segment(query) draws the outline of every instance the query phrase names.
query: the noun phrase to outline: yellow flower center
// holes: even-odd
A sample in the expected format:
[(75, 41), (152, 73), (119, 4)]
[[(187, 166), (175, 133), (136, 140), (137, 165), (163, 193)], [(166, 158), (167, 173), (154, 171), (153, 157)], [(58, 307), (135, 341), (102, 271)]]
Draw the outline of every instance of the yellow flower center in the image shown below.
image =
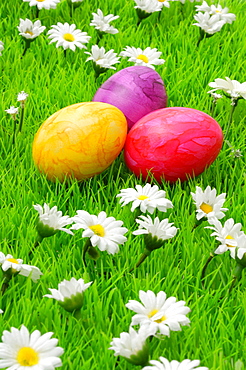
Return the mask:
[(71, 42), (72, 42), (76, 39), (75, 38), (71, 33), (67, 33), (63, 35), (64, 40)]
[(158, 0), (160, 2), (162, 2), (160, 3), (167, 1), (165, 0)]
[(140, 200), (144, 200), (149, 198), (150, 197), (143, 195), (141, 195), (137, 198)]
[(219, 10), (214, 11), (217, 13), (221, 13), (221, 11)]
[(38, 2), (42, 2), (46, 0), (37, 0)]
[(141, 54), (137, 56), (137, 59), (139, 59), (146, 63), (148, 63), (149, 59), (148, 61), (148, 57), (142, 54)]
[(207, 214), (213, 211), (213, 207), (211, 205), (204, 203), (202, 203), (200, 207), (200, 208), (203, 212)]
[[(224, 239), (232, 239), (230, 240), (234, 239), (233, 240), (235, 239), (230, 235), (226, 235), (228, 236)], [(228, 244), (225, 245), (228, 247), (234, 248), (236, 247)]]
[[(155, 309), (151, 311), (148, 315), (149, 318), (153, 317), (155, 314), (159, 312), (159, 310)], [(160, 319), (154, 320), (155, 322), (160, 323), (166, 320), (167, 319), (166, 316), (162, 316)]]
[(18, 260), (14, 258), (10, 258), (6, 260), (10, 262), (13, 263), (18, 264)]
[(34, 33), (28, 30), (24, 33), (29, 34), (32, 36)]
[(98, 224), (96, 225), (94, 225), (89, 227), (94, 233), (95, 234), (101, 237), (103, 237), (105, 235), (105, 231), (102, 225)]
[(33, 366), (39, 363), (39, 358), (38, 354), (33, 348), (29, 347), (23, 347), (18, 351), (17, 358), (17, 362), (22, 366)]

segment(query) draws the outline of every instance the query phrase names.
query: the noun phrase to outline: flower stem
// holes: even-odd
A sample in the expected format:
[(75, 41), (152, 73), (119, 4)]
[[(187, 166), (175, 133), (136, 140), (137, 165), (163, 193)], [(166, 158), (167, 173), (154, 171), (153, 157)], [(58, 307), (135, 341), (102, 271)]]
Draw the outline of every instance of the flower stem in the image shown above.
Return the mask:
[(78, 309), (74, 311), (73, 314), (76, 319), (79, 320), (82, 318), (81, 309)]
[(226, 131), (224, 137), (224, 141), (227, 136), (232, 122), (233, 116), (234, 111), (238, 103), (238, 99), (237, 99), (232, 106), (231, 111), (230, 113), (228, 122)]
[(210, 253), (210, 255), (205, 264), (202, 270), (201, 279), (202, 285), (204, 289), (204, 285), (203, 281), (205, 277), (205, 273), (208, 266), (211, 261), (215, 256), (213, 253)]
[(181, 13), (183, 20), (185, 18), (184, 9), (185, 8), (184, 4), (180, 2), (181, 8), (180, 7), (181, 11)]
[(28, 49), (29, 47), (30, 49), (31, 40), (29, 39), (25, 39), (25, 48), (23, 52), (22, 57), (23, 57)]
[(88, 250), (87, 251), (88, 254), (90, 258), (94, 260), (95, 262), (100, 256), (100, 255), (98, 251), (95, 247), (89, 246)]
[(98, 30), (97, 31), (97, 35), (96, 44), (100, 44), (99, 43), (101, 40), (104, 34), (104, 33)]
[(212, 118), (214, 115), (215, 108), (216, 106), (216, 102), (214, 101), (212, 102), (211, 113)]
[(142, 20), (141, 18), (138, 18), (137, 24), (137, 28), (139, 26)]
[(84, 246), (82, 255), (82, 259), (85, 266), (86, 268), (87, 266), (87, 264), (85, 258), (86, 254), (88, 251), (90, 247), (92, 247), (91, 243), (90, 238), (88, 239), (87, 240)]
[(11, 277), (4, 276), (3, 279), (3, 281), (1, 289), (1, 295), (5, 295), (4, 294), (7, 289), (9, 285), (9, 283), (11, 279)]
[(201, 41), (205, 38), (206, 38), (206, 34), (201, 28), (200, 30), (200, 36), (197, 43), (197, 47), (198, 47)]
[(19, 132), (23, 131), (22, 130), (24, 118), (24, 106), (22, 107), (21, 108), (20, 122), (19, 125)]
[(144, 249), (144, 251), (140, 257), (140, 258), (137, 263), (136, 266), (129, 270), (131, 271), (128, 272), (132, 272), (135, 268), (139, 267), (146, 258), (150, 255), (151, 251), (150, 251), (146, 249)]
[(157, 17), (157, 22), (160, 22), (161, 16), (162, 11), (159, 11)]
[(74, 11), (74, 7), (73, 3), (70, 3), (70, 15), (72, 21), (73, 19)]
[(239, 264), (238, 263), (234, 270), (233, 277), (233, 279), (231, 285), (229, 289), (229, 293), (231, 293), (232, 290), (235, 285), (236, 281), (241, 277), (242, 271), (244, 267), (245, 266), (243, 266)]
[(13, 118), (14, 122), (13, 133), (13, 139), (12, 143), (14, 146), (15, 142), (16, 136), (16, 130), (17, 132), (16, 128), (17, 128), (16, 118)]
[(38, 235), (35, 242), (33, 247), (32, 248), (29, 252), (29, 256), (31, 256), (34, 251), (42, 241), (44, 238), (42, 237), (38, 234)]

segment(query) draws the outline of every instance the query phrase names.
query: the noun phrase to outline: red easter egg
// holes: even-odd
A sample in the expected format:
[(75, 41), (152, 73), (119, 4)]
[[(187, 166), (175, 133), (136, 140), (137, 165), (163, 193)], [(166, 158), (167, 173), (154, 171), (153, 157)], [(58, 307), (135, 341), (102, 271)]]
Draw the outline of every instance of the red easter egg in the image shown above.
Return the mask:
[(195, 109), (179, 107), (174, 107), (170, 108), (165, 108), (154, 111), (141, 118), (132, 128), (127, 136), (124, 153), (126, 165), (137, 177), (141, 174), (144, 180), (150, 172), (159, 183), (162, 179), (170, 182), (174, 182), (178, 180), (185, 181), (190, 177), (196, 176), (200, 174), (215, 160), (219, 153), (223, 142), (223, 135), (222, 130), (218, 123), (211, 117), (205, 113)]

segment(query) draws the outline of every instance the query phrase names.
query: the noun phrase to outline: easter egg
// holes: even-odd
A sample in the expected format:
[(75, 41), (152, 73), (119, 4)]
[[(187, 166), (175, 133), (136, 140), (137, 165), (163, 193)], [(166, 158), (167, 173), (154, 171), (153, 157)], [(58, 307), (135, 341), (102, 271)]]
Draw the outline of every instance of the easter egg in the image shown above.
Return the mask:
[(92, 100), (95, 101), (108, 103), (114, 105), (122, 111), (126, 117), (129, 129), (141, 118), (147, 114), (155, 110), (166, 107), (167, 103), (167, 96), (163, 80), (157, 72), (149, 67), (141, 66), (131, 66), (117, 72), (102, 84), (95, 94)]
[(65, 107), (52, 115), (41, 125), (34, 138), (32, 150), (33, 158), (34, 162), (40, 171), (47, 175), (48, 180), (55, 180), (56, 178), (62, 181), (67, 177), (73, 177), (79, 180), (84, 180), (102, 172), (114, 161), (121, 151), (125, 142), (127, 131), (127, 125), (126, 118), (120, 110), (113, 106), (105, 103), (95, 102), (84, 102)]
[(159, 183), (162, 179), (170, 182), (174, 182), (178, 180), (184, 181), (191, 177), (199, 175), (215, 160), (219, 153), (223, 142), (223, 136), (221, 128), (217, 122), (211, 117), (205, 113), (195, 109), (178, 107), (174, 107), (157, 110), (147, 115), (138, 121), (132, 128), (128, 134), (125, 145), (124, 155), (126, 164), (131, 171), (138, 176), (142, 175), (145, 180), (150, 172)]

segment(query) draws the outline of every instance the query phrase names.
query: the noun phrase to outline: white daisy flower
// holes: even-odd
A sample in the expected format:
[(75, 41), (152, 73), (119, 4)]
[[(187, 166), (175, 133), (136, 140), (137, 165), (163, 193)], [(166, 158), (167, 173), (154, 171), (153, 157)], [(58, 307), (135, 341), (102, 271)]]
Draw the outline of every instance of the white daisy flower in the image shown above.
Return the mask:
[(110, 22), (119, 18), (119, 15), (115, 16), (112, 14), (110, 14), (106, 16), (104, 16), (103, 12), (99, 9), (98, 8), (97, 13), (92, 13), (93, 17), (92, 22), (91, 20), (90, 26), (94, 26), (95, 28), (101, 32), (103, 32), (111, 34), (115, 34), (119, 32), (118, 29), (117, 29), (110, 25)]
[(50, 9), (56, 9), (57, 4), (60, 3), (60, 0), (22, 0), (25, 2), (29, 2), (29, 5), (32, 6), (37, 6), (37, 7), (39, 10), (44, 8), (45, 9), (49, 10)]
[(161, 222), (157, 216), (153, 221), (152, 219), (148, 214), (146, 218), (146, 216), (139, 216), (139, 219), (136, 219), (136, 222), (140, 225), (138, 230), (134, 231), (133, 232), (134, 235), (151, 234), (154, 238), (156, 235), (157, 239), (164, 240), (166, 240), (171, 238), (175, 236), (177, 232), (177, 228), (175, 226), (171, 226), (174, 224), (168, 222), (168, 218), (163, 220)]
[(61, 306), (65, 309), (70, 312), (77, 310), (81, 308), (83, 303), (83, 292), (93, 283), (91, 282), (85, 284), (83, 279), (76, 280), (76, 279), (72, 277), (70, 281), (64, 279), (61, 283), (58, 284), (58, 290), (49, 288), (51, 294), (47, 294), (43, 296), (45, 297), (52, 298), (58, 301)]
[(176, 298), (172, 297), (166, 298), (166, 294), (164, 291), (160, 291), (156, 296), (152, 291), (148, 290), (147, 292), (140, 290), (139, 295), (142, 304), (134, 300), (130, 300), (126, 305), (126, 307), (133, 311), (138, 313), (132, 317), (131, 325), (147, 326), (150, 330), (154, 330), (154, 334), (159, 333), (163, 335), (170, 336), (170, 331), (180, 331), (182, 325), (189, 325), (190, 321), (186, 316), (190, 311), (190, 308), (186, 307), (184, 301), (180, 301), (176, 302)]
[(70, 280), (70, 281), (65, 279), (60, 283), (58, 285), (58, 290), (49, 288), (49, 289), (52, 294), (47, 294), (43, 296), (45, 297), (52, 298), (62, 302), (67, 298), (72, 298), (70, 297), (75, 296), (84, 292), (92, 283), (92, 282), (87, 283), (85, 284), (83, 279), (81, 278), (77, 281), (73, 276)]
[(113, 65), (117, 63), (120, 63), (119, 59), (121, 59), (116, 55), (118, 54), (113, 52), (115, 51), (112, 49), (107, 52), (105, 52), (105, 48), (104, 47), (100, 47), (100, 49), (98, 45), (93, 45), (91, 51), (92, 52), (84, 52), (90, 56), (86, 59), (86, 62), (92, 60), (95, 64), (97, 66), (104, 69), (110, 68), (108, 69), (116, 69)]
[(6, 112), (11, 115), (11, 117), (14, 119), (12, 120), (16, 120), (16, 116), (18, 113), (18, 109), (20, 108), (12, 106), (8, 109), (4, 111)]
[(154, 335), (154, 330), (150, 331), (150, 330), (146, 328), (141, 328), (137, 333), (131, 326), (129, 329), (129, 333), (123, 331), (120, 335), (120, 338), (114, 338), (110, 344), (112, 346), (108, 348), (115, 351), (114, 356), (122, 356), (130, 362), (136, 365), (143, 365), (147, 363), (148, 359), (148, 347), (146, 341), (147, 337)]
[(203, 1), (202, 5), (196, 5), (195, 7), (197, 12), (209, 12), (207, 13), (211, 14), (210, 11), (211, 13), (211, 8), (207, 3), (206, 1)]
[(87, 32), (83, 32), (79, 29), (76, 29), (76, 25), (75, 24), (69, 25), (67, 22), (63, 24), (59, 22), (58, 21), (57, 25), (52, 25), (50, 30), (48, 32), (49, 37), (47, 38), (51, 39), (50, 44), (54, 42), (56, 42), (56, 47), (62, 46), (64, 50), (69, 49), (70, 49), (75, 52), (76, 47), (77, 47), (81, 49), (87, 47), (83, 44), (90, 42), (89, 41), (91, 37), (89, 36), (88, 36)]
[(127, 57), (129, 57), (129, 61), (135, 63), (135, 65), (146, 66), (155, 69), (154, 65), (160, 65), (164, 63), (166, 61), (163, 59), (159, 59), (159, 58), (162, 53), (163, 52), (158, 52), (156, 48), (152, 49), (149, 47), (143, 50), (140, 48), (138, 48), (126, 46), (124, 51), (120, 52), (120, 56)]
[(43, 208), (41, 205), (37, 204), (38, 205), (33, 205), (34, 209), (39, 213), (39, 221), (37, 226), (38, 232), (39, 233), (41, 237), (46, 237), (54, 235), (54, 234), (60, 230), (72, 235), (74, 235), (73, 234), (70, 229), (67, 229), (63, 227), (66, 226), (72, 223), (72, 219), (68, 216), (62, 216), (62, 212), (61, 211), (57, 211), (57, 206), (55, 206), (50, 209), (50, 207), (45, 203)]
[(53, 370), (58, 367), (62, 366), (62, 360), (59, 358), (64, 352), (63, 348), (57, 346), (58, 340), (55, 338), (50, 339), (53, 334), (52, 332), (45, 333), (44, 335), (41, 335), (40, 331), (36, 330), (30, 334), (26, 327), (23, 324), (20, 330), (16, 328), (12, 327), (10, 331), (4, 330), (2, 337), (2, 343), (0, 343), (0, 368), (6, 368), (14, 370), (32, 369), (39, 370)]
[(21, 259), (15, 259), (12, 255), (8, 254), (5, 256), (1, 251), (0, 253), (0, 263), (3, 271), (8, 271), (6, 270), (11, 269), (14, 271), (18, 272), (21, 270), (21, 266), (23, 262), (23, 260)]
[(212, 95), (211, 96), (213, 99), (213, 103), (216, 103), (218, 99), (220, 99), (224, 97), (220, 94), (209, 91), (208, 93)]
[(0, 56), (2, 56), (2, 53), (1, 53), (4, 49), (4, 44), (1, 40), (0, 42)]
[(240, 259), (242, 259), (243, 258), (245, 253), (246, 253), (246, 234), (244, 233), (243, 233), (238, 237), (237, 241), (238, 245), (238, 247), (236, 247), (236, 257)]
[(39, 268), (35, 266), (24, 264), (22, 259), (15, 259), (12, 255), (8, 254), (5, 256), (1, 251), (0, 253), (0, 263), (3, 271), (5, 272), (9, 270), (10, 268), (12, 276), (18, 273), (18, 274), (23, 276), (30, 277), (35, 282), (39, 279), (41, 275), (43, 275)]
[[(185, 3), (186, 0), (171, 0), (174, 1), (178, 1), (182, 3), (182, 4), (186, 4)], [(194, 1), (199, 2), (202, 0), (189, 0), (192, 4)]]
[(213, 5), (211, 5), (210, 10), (210, 14), (218, 14), (220, 15), (220, 19), (225, 21), (225, 22), (230, 24), (234, 21), (236, 20), (236, 15), (232, 13), (228, 13), (229, 9), (226, 7), (227, 8), (222, 8), (222, 6), (218, 4), (217, 6)]
[(174, 0), (154, 0), (156, 1), (160, 3), (161, 3), (161, 4), (163, 8), (164, 6), (168, 8), (170, 8), (170, 6), (169, 2)]
[(181, 362), (174, 360), (173, 359), (170, 363), (166, 358), (163, 357), (159, 357), (160, 361), (152, 360), (148, 362), (153, 366), (146, 366), (141, 370), (194, 370), (210, 370), (206, 367), (200, 367), (200, 361), (198, 360), (192, 360), (186, 359)]
[(232, 98), (241, 98), (246, 99), (246, 82), (241, 83), (236, 80), (232, 80), (228, 77), (226, 77), (225, 80), (220, 78), (216, 78), (214, 82), (210, 82), (208, 85), (213, 88), (212, 90), (207, 93), (210, 93), (218, 90), (222, 90)]
[(17, 97), (17, 101), (20, 102), (25, 102), (27, 98), (29, 95), (23, 91), (19, 92), (21, 93), (18, 93)]
[(214, 225), (205, 227), (215, 231), (210, 235), (215, 237), (221, 243), (214, 252), (216, 254), (221, 254), (229, 250), (232, 258), (235, 258), (236, 251), (236, 247), (241, 248), (239, 247), (244, 247), (245, 239), (245, 235), (243, 231), (241, 231), (241, 227), (242, 227), (241, 223), (235, 223), (233, 218), (228, 219), (224, 224), (224, 226), (222, 226), (221, 222), (216, 219), (217, 218), (212, 218), (210, 223)]
[(136, 5), (134, 8), (138, 9), (146, 13), (148, 13), (150, 14), (157, 11), (161, 11), (162, 7), (163, 6), (161, 2), (157, 1), (149, 0), (134, 0), (136, 4)]
[(231, 155), (235, 158), (239, 158), (243, 156), (240, 149), (231, 149)]
[(37, 281), (43, 273), (42, 273), (38, 267), (30, 265), (24, 264), (21, 265), (21, 271), (20, 269), (19, 275), (21, 275), (27, 277), (31, 276), (30, 277), (33, 282), (37, 282)]
[(145, 213), (147, 211), (152, 214), (156, 208), (160, 211), (164, 212), (168, 209), (174, 207), (171, 201), (165, 198), (166, 192), (163, 190), (159, 190), (158, 186), (156, 185), (151, 186), (148, 182), (143, 188), (140, 184), (135, 186), (136, 190), (132, 188), (122, 189), (117, 196), (121, 198), (120, 203), (124, 206), (129, 203), (133, 202), (131, 209), (131, 213), (138, 207), (140, 207), (141, 212)]
[(236, 15), (232, 13), (228, 13), (229, 9), (226, 7), (227, 8), (222, 8), (222, 7), (219, 3), (217, 6), (213, 5), (209, 6), (206, 1), (203, 1), (202, 5), (198, 6), (200, 5), (195, 6), (197, 11), (202, 11), (207, 12), (211, 15), (217, 14), (218, 15), (220, 20), (224, 20), (226, 22), (224, 23), (229, 23), (231, 24), (236, 19)]
[(224, 24), (226, 23), (225, 20), (221, 20), (219, 14), (217, 14), (210, 16), (211, 15), (207, 12), (203, 13), (202, 12), (198, 12), (194, 17), (197, 22), (192, 24), (195, 25), (199, 27), (205, 32), (211, 35), (215, 34), (215, 33), (220, 31)]
[(215, 188), (211, 189), (212, 188), (208, 185), (204, 191), (198, 186), (196, 186), (196, 191), (195, 193), (191, 192), (191, 195), (193, 199), (197, 209), (196, 211), (197, 213), (196, 217), (198, 221), (199, 220), (204, 217), (207, 217), (208, 219), (213, 218), (220, 219), (224, 217), (226, 215), (222, 212), (229, 210), (226, 208), (222, 208), (225, 201), (226, 193), (223, 193), (217, 196), (217, 192)]
[(26, 18), (25, 20), (21, 19), (20, 18), (20, 23), (17, 27), (19, 31), (19, 34), (25, 38), (28, 39), (32, 40), (40, 35), (46, 28), (45, 26), (41, 26), (41, 21), (39, 20), (35, 21), (34, 23), (30, 20)]
[(127, 239), (124, 235), (129, 229), (122, 227), (123, 223), (122, 221), (118, 221), (113, 217), (107, 217), (106, 213), (102, 211), (98, 216), (94, 215), (91, 215), (87, 212), (82, 210), (78, 210), (76, 215), (71, 219), (76, 223), (70, 228), (76, 230), (80, 229), (84, 229), (81, 237), (89, 237), (93, 247), (97, 246), (100, 251), (106, 251), (110, 254), (116, 254), (119, 250), (119, 244), (124, 244)]
[(17, 101), (21, 103), (21, 107), (23, 108), (25, 107), (25, 103), (27, 98), (29, 95), (23, 91), (19, 92), (21, 93), (18, 93), (17, 97)]
[(2, 314), (4, 312), (1, 308), (0, 310), (0, 314)]

